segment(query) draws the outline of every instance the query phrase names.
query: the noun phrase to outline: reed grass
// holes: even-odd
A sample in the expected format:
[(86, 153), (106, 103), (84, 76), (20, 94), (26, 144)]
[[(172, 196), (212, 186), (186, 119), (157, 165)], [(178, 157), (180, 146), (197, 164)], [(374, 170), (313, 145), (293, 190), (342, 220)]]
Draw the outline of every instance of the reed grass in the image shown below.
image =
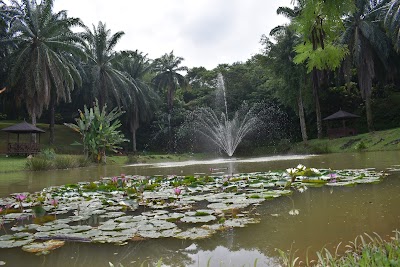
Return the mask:
[(354, 241), (349, 242), (345, 247), (346, 249), (342, 256), (338, 253), (341, 242), (337, 247), (334, 253), (333, 253), (326, 248), (321, 249), (320, 251), (316, 252), (317, 260), (308, 261), (308, 251), (305, 262), (299, 261), (299, 257), (296, 256), (296, 251), (290, 250), (286, 252), (279, 249), (277, 249), (280, 257), (281, 264), (286, 267), (303, 266), (330, 267), (354, 266), (365, 267), (400, 266), (400, 231), (394, 230), (394, 236), (389, 240), (383, 240), (376, 232), (372, 235), (365, 233), (356, 237)]

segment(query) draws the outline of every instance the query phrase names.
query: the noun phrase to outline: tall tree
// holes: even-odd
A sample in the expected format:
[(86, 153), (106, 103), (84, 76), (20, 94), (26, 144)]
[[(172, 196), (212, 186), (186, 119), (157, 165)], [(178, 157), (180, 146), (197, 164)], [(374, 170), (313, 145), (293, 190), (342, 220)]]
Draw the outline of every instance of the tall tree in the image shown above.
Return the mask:
[(121, 54), (114, 51), (114, 49), (118, 42), (124, 34), (124, 32), (120, 31), (112, 35), (110, 30), (106, 28), (106, 24), (99, 22), (97, 27), (93, 26), (93, 30), (91, 30), (87, 27), (85, 27), (85, 32), (81, 33), (81, 36), (86, 40), (85, 51), (88, 57), (88, 61), (86, 64), (85, 68), (90, 80), (93, 100), (97, 98), (99, 102), (99, 106), (102, 107), (108, 102), (113, 100), (119, 105), (127, 106), (130, 101), (130, 95), (129, 90), (132, 85), (131, 81), (126, 73), (117, 69), (115, 65), (121, 58)]
[(384, 20), (387, 31), (390, 37), (391, 37), (395, 48), (398, 53), (400, 52), (400, 0), (393, 0), (387, 5), (388, 9), (387, 12), (385, 16), (385, 20)]
[(294, 23), (297, 31), (303, 38), (304, 42), (298, 45), (295, 50), (297, 54), (293, 61), (297, 63), (307, 62), (308, 71), (312, 72), (313, 92), (315, 103), (317, 123), (318, 138), (322, 138), (322, 121), (319, 98), (320, 90), (324, 79), (323, 75), (326, 70), (333, 70), (340, 66), (342, 60), (348, 52), (345, 46), (337, 44), (336, 39), (340, 32), (343, 28), (342, 17), (346, 15), (353, 10), (353, 5), (352, 1), (346, 0), (298, 0), (301, 11), (299, 16), (295, 18)]
[(36, 125), (36, 119), (41, 116), (43, 109), (48, 107), (52, 96), (57, 103), (59, 100), (70, 101), (70, 94), (76, 83), (80, 84), (81, 80), (79, 74), (74, 65), (70, 63), (67, 55), (73, 54), (84, 56), (79, 44), (81, 40), (78, 36), (71, 32), (70, 27), (80, 25), (80, 19), (67, 17), (66, 11), (61, 11), (57, 13), (52, 13), (54, 0), (42, 0), (39, 5), (36, 1), (23, 0), (21, 5), (14, 1), (14, 8), (18, 10), (21, 16), (16, 16), (11, 24), (9, 36), (0, 40), (3, 43), (12, 45), (15, 49), (12, 54), (13, 62), (10, 75), (12, 86), (17, 88), (25, 103), (28, 111), (32, 119), (32, 123)]
[[(276, 79), (272, 79), (271, 85), (275, 90), (275, 94), (282, 102), (296, 110), (299, 117), (301, 131), (303, 142), (307, 142), (308, 138), (304, 108), (304, 91), (308, 84), (306, 72), (304, 65), (297, 65), (293, 63), (293, 59), (295, 56), (294, 47), (299, 44), (301, 40), (298, 35), (294, 32), (291, 25), (280, 25), (272, 29), (269, 36), (275, 37), (276, 43), (271, 42), (268, 37), (263, 36), (261, 41), (266, 47), (265, 51), (268, 59), (267, 65)], [(280, 7), (276, 10), (278, 15), (283, 15), (289, 19), (292, 20), (300, 15), (303, 4), (300, 0), (298, 5), (292, 8), (288, 7)]]
[(345, 30), (342, 35), (341, 42), (347, 45), (351, 52), (350, 56), (353, 58), (354, 64), (357, 70), (358, 80), (358, 85), (361, 91), (361, 95), (365, 102), (368, 128), (370, 132), (374, 130), (371, 104), (372, 86), (373, 79), (375, 76), (375, 62), (378, 57), (385, 67), (391, 49), (390, 41), (380, 25), (380, 21), (379, 17), (381, 13), (380, 10), (390, 2), (389, 0), (374, 1), (370, 0), (356, 0), (356, 10), (349, 16), (345, 20)]
[(308, 81), (308, 76), (304, 65), (297, 65), (292, 62), (295, 55), (294, 48), (300, 41), (300, 38), (288, 27), (283, 27), (278, 31), (273, 31), (272, 33), (276, 42), (271, 42), (267, 39), (263, 39), (262, 41), (267, 48), (266, 51), (267, 59), (266, 64), (271, 74), (271, 78), (268, 85), (274, 90), (275, 96), (279, 98), (284, 104), (294, 109), (299, 117), (300, 127), (303, 141), (307, 142), (308, 138), (304, 108), (304, 97), (307, 87), (311, 84)]
[(184, 59), (181, 57), (175, 57), (172, 50), (169, 54), (167, 53), (162, 56), (154, 61), (153, 71), (154, 71), (156, 75), (153, 79), (153, 82), (159, 90), (165, 90), (167, 97), (168, 121), (169, 144), (168, 145), (170, 151), (172, 148), (172, 140), (171, 117), (171, 113), (173, 108), (173, 104), (176, 90), (180, 87), (183, 87), (187, 85), (185, 78), (180, 72), (183, 72), (189, 69), (185, 66), (180, 66)]
[(121, 71), (127, 72), (132, 83), (131, 89), (129, 90), (132, 102), (125, 108), (126, 112), (126, 120), (132, 136), (132, 151), (137, 152), (136, 134), (141, 122), (145, 122), (150, 120), (156, 108), (158, 100), (158, 96), (150, 85), (151, 61), (143, 53), (136, 51), (124, 51), (122, 53), (123, 59), (119, 62), (118, 67)]

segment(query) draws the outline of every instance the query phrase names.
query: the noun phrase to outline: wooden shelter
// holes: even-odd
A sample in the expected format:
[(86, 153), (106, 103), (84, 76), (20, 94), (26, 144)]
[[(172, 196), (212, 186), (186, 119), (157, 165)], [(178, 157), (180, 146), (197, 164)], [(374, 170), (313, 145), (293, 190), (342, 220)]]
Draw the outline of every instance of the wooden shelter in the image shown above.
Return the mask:
[[(45, 133), (45, 131), (35, 126), (24, 121), (24, 122), (13, 125), (2, 129), (2, 131), (7, 132), (7, 154), (18, 155), (24, 154), (26, 155), (35, 154), (40, 152), (40, 133)], [(39, 134), (38, 142), (33, 142), (31, 137), (29, 142), (20, 142), (20, 134)], [(17, 134), (17, 138), (16, 142), (10, 142), (10, 133)]]
[(356, 135), (357, 133), (356, 129), (347, 125), (346, 126), (346, 121), (351, 120), (353, 120), (360, 117), (360, 116), (341, 110), (339, 110), (339, 111), (323, 119), (323, 120), (328, 122), (327, 125), (327, 134), (329, 138), (337, 138), (347, 136)]

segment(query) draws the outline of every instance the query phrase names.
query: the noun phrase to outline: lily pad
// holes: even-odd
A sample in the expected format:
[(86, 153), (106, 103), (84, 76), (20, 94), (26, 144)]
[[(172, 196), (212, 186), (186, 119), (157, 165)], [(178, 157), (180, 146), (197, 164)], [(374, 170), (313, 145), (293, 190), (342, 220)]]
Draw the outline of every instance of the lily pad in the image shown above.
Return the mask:
[(32, 253), (37, 253), (45, 251), (49, 251), (54, 250), (60, 247), (62, 247), (65, 243), (64, 241), (56, 240), (47, 240), (49, 241), (41, 242), (34, 242), (28, 245), (24, 245), (22, 248), (24, 251)]

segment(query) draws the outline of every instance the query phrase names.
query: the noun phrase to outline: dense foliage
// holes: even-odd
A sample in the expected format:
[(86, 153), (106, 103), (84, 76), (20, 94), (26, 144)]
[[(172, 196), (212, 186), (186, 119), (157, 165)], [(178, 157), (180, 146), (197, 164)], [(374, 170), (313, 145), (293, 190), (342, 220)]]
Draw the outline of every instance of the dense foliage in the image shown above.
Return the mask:
[[(130, 137), (131, 144), (123, 147), (126, 151), (148, 150), (165, 151), (218, 151), (201, 137), (189, 133), (182, 126), (190, 113), (198, 108), (213, 108), (217, 115), (219, 111), (216, 77), (220, 72), (224, 77), (228, 107), (228, 117), (232, 118), (245, 100), (250, 106), (259, 103), (279, 109), (279, 118), (272, 118), (279, 126), (280, 135), (270, 135), (275, 126), (248, 135), (238, 147), (238, 151), (251, 153), (257, 148), (303, 140), (325, 136), (323, 118), (341, 109), (362, 116), (353, 125), (361, 132), (399, 127), (400, 98), (399, 59), (399, 27), (400, 9), (398, 0), (297, 0), (289, 7), (280, 7), (276, 12), (289, 18), (287, 25), (277, 25), (270, 34), (261, 36), (262, 51), (243, 62), (219, 65), (211, 70), (201, 67), (186, 68), (184, 59), (172, 51), (152, 60), (143, 52), (135, 50), (134, 43), (131, 51), (116, 51), (115, 47), (125, 34), (117, 29), (108, 29), (103, 21), (89, 28), (78, 19), (69, 17), (66, 11), (54, 12), (53, 7), (54, 0), (37, 1), (21, 0), (8, 3), (0, 2), (0, 119), (19, 120), (30, 117), (35, 124), (37, 119), (51, 124), (67, 122), (71, 123), (77, 115), (76, 110), (92, 103), (95, 99), (99, 99), (99, 112), (107, 105), (111, 111), (117, 106), (126, 112), (121, 117), (123, 133)], [(77, 32), (70, 29), (74, 26), (82, 29)]]
[(119, 130), (121, 123), (117, 118), (121, 116), (122, 112), (116, 107), (109, 112), (106, 111), (107, 106), (99, 107), (99, 103), (96, 101), (94, 107), (90, 108), (84, 107), (84, 112), (80, 111), (80, 116), (76, 120), (76, 124), (68, 123), (64, 124), (80, 134), (82, 138), (84, 153), (87, 157), (91, 157), (96, 162), (106, 162), (106, 151), (110, 151), (117, 152), (120, 147), (119, 145), (127, 140)]

